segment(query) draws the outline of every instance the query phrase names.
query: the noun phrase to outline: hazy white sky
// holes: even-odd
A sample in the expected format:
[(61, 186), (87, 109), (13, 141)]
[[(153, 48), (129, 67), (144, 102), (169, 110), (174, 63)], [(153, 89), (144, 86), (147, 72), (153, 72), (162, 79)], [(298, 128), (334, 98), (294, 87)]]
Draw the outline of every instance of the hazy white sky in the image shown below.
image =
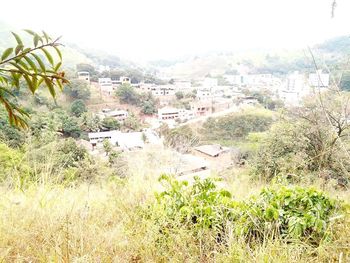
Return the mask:
[[(58, 1), (44, 0), (21, 0), (13, 1), (3, 0), (1, 4), (1, 12), (0, 19), (19, 28), (44, 29), (52, 35), (63, 35), (63, 40), (76, 43), (84, 47), (90, 47), (109, 51), (122, 57), (137, 60), (169, 58), (185, 55), (202, 53), (207, 51), (234, 50), (244, 48), (303, 47), (323, 40), (333, 36), (350, 34), (350, 0), (337, 0), (337, 7), (335, 11), (335, 18), (331, 19), (331, 5), (334, 0), (62, 0)], [(7, 13), (3, 10), (12, 10)]]

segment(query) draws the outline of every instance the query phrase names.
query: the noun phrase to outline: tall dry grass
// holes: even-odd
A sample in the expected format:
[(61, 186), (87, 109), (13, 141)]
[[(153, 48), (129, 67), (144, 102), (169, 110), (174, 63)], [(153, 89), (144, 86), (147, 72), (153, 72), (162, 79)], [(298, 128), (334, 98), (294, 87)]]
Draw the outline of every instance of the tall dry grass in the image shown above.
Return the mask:
[[(141, 216), (138, 209), (154, 199), (154, 191), (160, 189), (156, 179), (172, 158), (172, 153), (157, 149), (151, 149), (128, 156), (131, 177), (125, 180), (105, 181), (92, 184), (82, 183), (75, 187), (66, 187), (48, 182), (36, 184), (23, 189), (4, 187), (0, 189), (0, 259), (4, 262), (350, 262), (350, 225), (349, 218), (344, 225), (336, 225), (335, 241), (321, 243), (320, 247), (311, 247), (306, 244), (288, 244), (279, 240), (267, 240), (262, 244), (250, 245), (232, 235), (227, 245), (219, 247), (213, 251), (208, 251), (205, 246), (184, 229), (180, 227), (175, 235), (171, 237), (172, 242), (160, 248), (155, 242), (162, 235), (152, 226), (152, 222)], [(224, 173), (224, 181), (237, 199), (242, 199), (259, 190), (264, 185), (252, 183), (242, 169)], [(330, 190), (329, 194), (343, 200), (350, 200), (350, 191), (340, 191)], [(211, 243), (210, 237), (203, 233), (203, 240)]]

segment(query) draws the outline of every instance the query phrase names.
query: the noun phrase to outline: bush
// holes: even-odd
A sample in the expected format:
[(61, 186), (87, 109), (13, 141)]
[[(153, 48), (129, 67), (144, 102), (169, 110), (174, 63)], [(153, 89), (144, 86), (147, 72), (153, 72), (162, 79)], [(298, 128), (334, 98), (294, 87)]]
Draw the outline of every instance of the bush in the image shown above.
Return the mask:
[(85, 112), (87, 112), (86, 106), (83, 100), (79, 99), (74, 101), (73, 102), (71, 105), (70, 110), (73, 115), (77, 117), (79, 117)]
[(334, 200), (329, 198), (323, 193), (312, 188), (290, 187), (280, 187), (276, 189), (269, 188), (262, 190), (258, 196), (251, 197), (249, 201), (244, 203), (241, 207), (241, 214), (237, 219), (236, 226), (236, 233), (239, 235), (244, 235), (247, 239), (262, 242), (267, 239), (271, 239), (279, 238), (291, 240), (300, 240), (317, 246), (323, 239), (330, 237), (330, 226), (333, 220), (342, 212), (339, 204)]
[(273, 122), (272, 114), (256, 113), (245, 112), (243, 113), (238, 113), (232, 114), (224, 117), (213, 119), (215, 118), (210, 118), (203, 124), (203, 128), (201, 132), (203, 135), (204, 139), (211, 140), (215, 140), (219, 138), (223, 140), (242, 139), (252, 132), (262, 132), (268, 130)]

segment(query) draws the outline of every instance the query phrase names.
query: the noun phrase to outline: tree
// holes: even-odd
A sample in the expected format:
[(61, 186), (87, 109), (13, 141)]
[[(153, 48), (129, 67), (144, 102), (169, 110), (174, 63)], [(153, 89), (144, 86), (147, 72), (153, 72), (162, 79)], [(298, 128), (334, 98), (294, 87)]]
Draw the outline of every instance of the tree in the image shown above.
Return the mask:
[(86, 100), (90, 99), (91, 93), (90, 89), (86, 81), (77, 79), (72, 79), (69, 84), (64, 87), (64, 93), (74, 99), (79, 99)]
[(165, 145), (171, 147), (180, 152), (185, 153), (189, 152), (192, 147), (197, 145), (199, 141), (199, 139), (198, 138), (190, 127), (186, 125), (175, 129), (170, 130), (170, 131), (165, 134)]
[[(26, 46), (18, 34), (12, 32), (17, 44), (16, 46), (5, 49), (1, 55), (0, 60), (0, 102), (5, 108), (8, 114), (8, 118), (10, 123), (16, 126), (24, 128), (28, 127), (26, 118), (30, 116), (25, 110), (14, 102), (14, 91), (23, 88), (20, 84), (22, 80), (26, 83), (26, 87), (32, 94), (36, 93), (39, 87), (43, 84), (47, 87), (52, 97), (55, 98), (57, 86), (61, 91), (64, 83), (69, 83), (65, 77), (65, 73), (60, 71), (62, 56), (59, 47), (59, 38), (53, 40), (46, 32), (37, 33), (30, 30), (25, 30), (33, 39), (33, 45)], [(56, 50), (57, 56), (53, 56), (48, 50), (50, 48)]]
[(87, 132), (99, 132), (102, 125), (102, 123), (99, 117), (99, 116), (93, 114), (88, 112), (84, 112), (81, 117), (81, 121), (82, 129)]
[(115, 118), (111, 117), (107, 117), (103, 119), (102, 124), (103, 127), (109, 130), (116, 130), (120, 128), (120, 124)]
[(139, 105), (141, 108), (142, 113), (147, 114), (152, 114), (157, 112), (157, 108), (156, 107), (157, 101), (154, 97), (151, 92), (147, 92), (149, 93), (142, 93), (140, 96), (140, 103)]
[(62, 121), (62, 131), (65, 136), (76, 138), (79, 138), (81, 134), (81, 129), (78, 122), (77, 118), (69, 116), (65, 116), (61, 119)]
[(140, 121), (137, 118), (134, 114), (130, 114), (125, 120), (124, 122), (124, 126), (129, 129), (136, 131), (140, 129), (141, 125)]
[(122, 103), (125, 103), (133, 105), (137, 105), (139, 102), (139, 96), (131, 85), (127, 84), (122, 84), (117, 90), (115, 94), (117, 94), (116, 95)]
[(106, 154), (107, 157), (112, 150), (112, 146), (109, 140), (108, 139), (104, 139), (103, 142), (103, 147)]
[(83, 100), (79, 99), (80, 100), (75, 100), (71, 105), (70, 110), (73, 115), (77, 117), (80, 117), (83, 113), (87, 111), (86, 106)]
[(176, 98), (179, 100), (183, 99), (184, 97), (184, 95), (182, 91), (179, 91), (175, 93)]

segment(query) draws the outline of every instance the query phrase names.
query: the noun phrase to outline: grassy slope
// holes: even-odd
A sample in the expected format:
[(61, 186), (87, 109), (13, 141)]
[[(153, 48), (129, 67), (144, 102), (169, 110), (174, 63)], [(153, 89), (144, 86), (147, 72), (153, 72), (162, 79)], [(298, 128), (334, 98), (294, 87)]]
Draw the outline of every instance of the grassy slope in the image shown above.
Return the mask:
[[(268, 240), (263, 244), (254, 248), (250, 248), (240, 240), (231, 239), (229, 246), (213, 254), (210, 259), (200, 251), (199, 244), (185, 233), (179, 233), (174, 242), (166, 251), (161, 251), (150, 242), (154, 237), (160, 234), (149, 230), (153, 227), (147, 224), (144, 218), (139, 216), (137, 207), (151, 200), (154, 192), (158, 187), (156, 181), (161, 170), (160, 166), (167, 164), (171, 159), (171, 153), (157, 149), (151, 149), (136, 156), (130, 154), (129, 159), (132, 176), (125, 184), (114, 182), (88, 185), (83, 183), (75, 188), (66, 188), (48, 183), (40, 185), (34, 185), (25, 191), (1, 188), (0, 205), (1, 209), (0, 220), (0, 258), (6, 262), (20, 262), (24, 261), (45, 262), (154, 262), (158, 261), (171, 262), (305, 262), (323, 262), (337, 260), (342, 257), (344, 262), (349, 259), (350, 223), (342, 226), (337, 243), (324, 243), (318, 248), (309, 247), (303, 244), (285, 244), (281, 242)], [(261, 183), (251, 183), (242, 170), (227, 171), (223, 176), (226, 184), (237, 199), (242, 199), (256, 192), (265, 185)], [(338, 192), (330, 190), (331, 195), (343, 200), (350, 200), (350, 191)]]

